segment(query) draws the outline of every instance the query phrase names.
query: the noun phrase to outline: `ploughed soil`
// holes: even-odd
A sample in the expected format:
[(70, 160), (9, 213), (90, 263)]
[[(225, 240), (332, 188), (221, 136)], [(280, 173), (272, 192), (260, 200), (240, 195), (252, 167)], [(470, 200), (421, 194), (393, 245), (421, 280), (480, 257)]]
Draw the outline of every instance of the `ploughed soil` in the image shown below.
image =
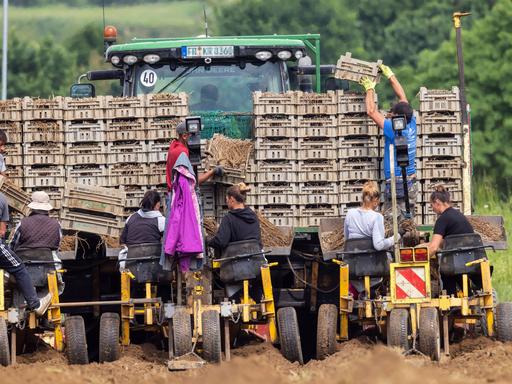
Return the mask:
[(208, 365), (197, 370), (182, 372), (168, 372), (166, 364), (166, 353), (158, 350), (151, 344), (135, 345), (123, 349), (121, 359), (115, 362), (102, 364), (94, 363), (84, 366), (71, 366), (67, 364), (65, 356), (49, 348), (41, 347), (36, 353), (18, 356), (18, 365), (0, 369), (0, 383), (74, 384), (89, 383), (144, 383), (225, 384), (302, 384), (317, 383), (326, 384), (359, 383), (426, 383), (512, 383), (512, 343), (503, 343), (481, 337), (465, 340), (451, 347), (451, 357), (444, 357), (440, 363), (434, 363), (425, 357), (417, 355), (403, 356), (399, 351), (390, 349), (381, 344), (373, 344), (362, 338), (339, 344), (337, 353), (322, 361), (312, 360), (303, 366), (290, 363), (282, 357), (279, 351), (269, 344), (252, 344), (232, 351), (234, 355), (231, 362), (218, 365)]

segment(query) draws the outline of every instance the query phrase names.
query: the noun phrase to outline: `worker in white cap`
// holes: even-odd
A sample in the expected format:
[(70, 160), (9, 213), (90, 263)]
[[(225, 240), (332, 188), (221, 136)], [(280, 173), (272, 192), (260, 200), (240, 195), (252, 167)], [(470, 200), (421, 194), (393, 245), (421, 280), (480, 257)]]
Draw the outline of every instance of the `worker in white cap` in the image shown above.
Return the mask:
[[(23, 250), (38, 249), (48, 249), (52, 251), (53, 259), (57, 270), (61, 269), (61, 262), (58, 251), (62, 237), (62, 232), (58, 220), (49, 216), (49, 212), (53, 209), (48, 194), (43, 191), (34, 191), (31, 197), (32, 201), (28, 206), (31, 210), (29, 216), (22, 219), (16, 228), (11, 245), (12, 249), (16, 252)], [(59, 281), (61, 284), (61, 279), (59, 275)]]
[[(25, 299), (29, 310), (33, 310), (37, 315), (42, 316), (48, 308), (51, 302), (51, 294), (47, 293), (44, 297), (39, 298), (30, 276), (24, 263), (4, 241), (6, 229), (6, 223), (9, 219), (7, 202), (2, 194), (0, 200), (0, 268), (5, 270), (15, 277), (17, 286)], [(41, 203), (36, 194), (36, 199), (31, 202), (32, 208), (35, 201), (37, 208)], [(38, 230), (45, 230), (44, 226), (39, 226)], [(47, 209), (47, 204), (43, 206)], [(17, 237), (19, 241), (19, 233)]]

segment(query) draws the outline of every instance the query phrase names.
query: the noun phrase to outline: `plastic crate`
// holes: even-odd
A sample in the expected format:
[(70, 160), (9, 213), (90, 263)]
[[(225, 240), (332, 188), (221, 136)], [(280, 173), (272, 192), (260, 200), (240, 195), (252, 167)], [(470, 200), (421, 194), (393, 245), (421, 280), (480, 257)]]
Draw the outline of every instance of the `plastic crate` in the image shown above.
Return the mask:
[(64, 120), (99, 120), (104, 118), (105, 114), (105, 96), (98, 96), (91, 98), (74, 98), (68, 97), (64, 98)]
[(297, 182), (336, 182), (338, 178), (337, 169), (337, 164), (335, 160), (326, 160), (322, 161), (299, 161), (298, 165)]
[(341, 217), (345, 217), (349, 209), (356, 208), (361, 206), (361, 204), (356, 202), (351, 202), (349, 203), (341, 203), (339, 206), (339, 213)]
[(59, 96), (56, 97), (51, 99), (40, 99), (36, 98), (24, 97), (22, 103), (22, 120), (63, 120), (63, 98)]
[(457, 201), (462, 201), (462, 180), (449, 178), (443, 179), (437, 178), (435, 179), (426, 179), (422, 180), (422, 196), (421, 201), (428, 203), (430, 202), (430, 197), (436, 185), (443, 185), (450, 194), (450, 198)]
[(297, 160), (335, 160), (337, 157), (337, 140), (334, 138), (321, 139), (313, 138), (299, 138), (297, 146)]
[(28, 166), (33, 165), (65, 165), (64, 145), (61, 143), (52, 143), (36, 144), (27, 143), (23, 144), (24, 164)]
[(125, 207), (128, 208), (138, 208), (140, 207), (140, 203), (148, 189), (146, 186), (128, 186), (130, 187), (125, 187), (126, 198)]
[(16, 121), (4, 121), (0, 120), (0, 129), (3, 130), (6, 134), (8, 139), (8, 143), (20, 143), (23, 141), (22, 132), (22, 125), (20, 122)]
[(171, 140), (177, 137), (176, 131), (176, 127), (182, 119), (178, 118), (148, 118), (145, 127), (147, 140)]
[[(362, 93), (346, 92), (342, 90), (338, 90), (337, 92), (338, 114), (346, 114), (350, 115), (355, 114), (366, 114), (367, 111), (366, 106), (366, 94)], [(377, 110), (378, 108), (378, 97), (376, 93), (374, 93), (374, 98)]]
[(339, 148), (356, 147), (379, 147), (380, 143), (379, 141), (379, 137), (373, 136), (352, 136), (348, 137), (340, 137), (338, 141)]
[(255, 115), (295, 115), (297, 112), (297, 92), (291, 91), (284, 93), (277, 93), (257, 91), (253, 93), (253, 111)]
[(105, 118), (110, 119), (144, 118), (145, 114), (145, 95), (137, 97), (123, 97), (105, 96), (105, 112), (106, 110)]
[(431, 156), (440, 157), (446, 156), (453, 157), (462, 157), (462, 139), (461, 135), (432, 136), (428, 135), (429, 136), (423, 136), (419, 138), (421, 144), (417, 150), (417, 157), (433, 157)]
[(255, 121), (255, 137), (259, 137), (263, 138), (267, 137), (284, 138), (290, 138), (296, 136), (296, 131), (297, 121), (294, 116), (287, 116), (284, 118), (277, 118), (270, 116), (256, 116)]
[(145, 142), (137, 141), (133, 142), (125, 142), (107, 143), (107, 163), (111, 164), (120, 163), (146, 163), (148, 159), (147, 152), (147, 147)]
[(24, 188), (47, 187), (63, 187), (66, 174), (64, 166), (53, 166), (39, 167), (23, 166)]
[(161, 140), (159, 141), (149, 141), (147, 145), (147, 161), (151, 163), (166, 162), (169, 146), (170, 145), (168, 140)]
[(123, 216), (124, 206), (125, 206), (126, 194), (123, 189), (105, 188), (94, 186), (86, 186), (79, 184), (67, 182), (64, 189), (63, 208), (71, 208), (103, 213), (107, 213), (119, 216)]
[(361, 146), (340, 147), (338, 150), (338, 159), (359, 158), (380, 158), (381, 154), (378, 146), (372, 147), (366, 146)]
[(147, 164), (115, 164), (109, 166), (108, 171), (110, 185), (146, 185), (150, 184), (148, 180), (149, 180), (149, 169)]
[(364, 183), (358, 182), (340, 182), (340, 190), (339, 194), (340, 196), (340, 203), (344, 204), (351, 203), (362, 203), (362, 191)]
[(310, 226), (319, 226), (321, 218), (330, 217), (334, 217), (339, 216), (339, 210), (338, 206), (332, 205), (323, 205), (319, 206), (300, 206), (298, 214), (298, 225), (305, 227)]
[(337, 99), (335, 91), (329, 91), (325, 93), (319, 93), (297, 92), (297, 115), (333, 115), (337, 114)]
[(333, 115), (328, 115), (326, 116), (299, 116), (297, 121), (298, 129), (297, 127), (296, 132), (297, 137), (301, 138), (316, 137), (322, 137), (333, 138), (338, 135), (337, 121), (337, 117)]
[(188, 114), (188, 96), (185, 92), (171, 94), (167, 93), (151, 94), (146, 95), (146, 117), (160, 117), (169, 116), (186, 117)]
[(42, 120), (32, 120), (30, 121), (25, 121), (23, 124), (23, 140), (26, 144), (26, 142), (63, 142), (65, 138), (63, 125), (62, 121)]
[(297, 181), (297, 164), (294, 162), (257, 162), (255, 166), (251, 168), (251, 173), (255, 174), (255, 182), (262, 183), (292, 183)]
[(18, 122), (22, 120), (22, 98), (14, 98), (7, 100), (0, 100), (0, 121), (4, 122), (14, 122), (14, 121)]
[(147, 139), (147, 135), (145, 123), (144, 119), (140, 118), (135, 118), (131, 119), (110, 119), (106, 120), (106, 129), (105, 136), (107, 141), (142, 141)]
[(428, 89), (425, 87), (421, 87), (418, 94), (420, 103), (420, 112), (444, 112), (442, 111), (460, 112), (461, 108), (460, 103), (460, 93), (458, 87), (454, 86), (451, 90)]
[(4, 176), (0, 174), (0, 192), (6, 197), (9, 207), (21, 213), (26, 216), (30, 213), (30, 208), (28, 208), (28, 204), (31, 202), (31, 198), (29, 194), (24, 191), (17, 185), (10, 181)]
[(24, 185), (24, 168), (21, 166), (13, 166), (15, 165), (6, 164), (6, 168), (5, 175), (11, 181), (15, 184), (21, 187), (25, 186)]
[(378, 136), (381, 132), (380, 128), (366, 115), (357, 116), (355, 115), (340, 115), (338, 118), (338, 134), (340, 137), (355, 136)]
[(103, 165), (87, 165), (85, 166), (73, 166), (67, 168), (67, 180), (74, 183), (89, 186), (102, 186), (107, 187), (112, 185), (113, 186), (110, 182), (107, 168)]
[(114, 237), (119, 237), (125, 220), (119, 217), (109, 217), (98, 215), (89, 214), (82, 212), (72, 211), (68, 209), (62, 209), (61, 211), (60, 222), (63, 229), (86, 232)]
[(284, 206), (258, 206), (259, 209), (265, 217), (267, 219), (275, 225), (280, 226), (290, 226), (294, 225), (295, 218), (297, 215), (297, 210), (295, 206), (282, 205)]
[(104, 121), (100, 120), (94, 120), (92, 121), (66, 121), (64, 127), (65, 137), (65, 141), (69, 143), (84, 142), (104, 142), (106, 138), (105, 135), (105, 125)]
[(418, 126), (418, 134), (424, 135), (447, 134), (462, 134), (461, 114), (459, 112), (451, 113), (435, 113), (422, 113), (420, 117), (420, 123)]
[(22, 144), (16, 143), (9, 143), (5, 145), (4, 156), (5, 163), (10, 166), (22, 166), (24, 161)]
[(417, 176), (421, 179), (440, 179), (444, 178), (449, 179), (461, 179), (464, 165), (462, 159), (448, 159), (425, 158), (417, 160)]
[(336, 183), (300, 183), (298, 186), (298, 200), (297, 204), (304, 205), (313, 205), (317, 204), (324, 205), (336, 205), (339, 203), (338, 186)]
[(148, 183), (151, 185), (156, 185), (164, 183), (166, 183), (166, 162), (161, 162), (159, 163), (155, 163), (149, 164), (149, 168)]
[(297, 155), (296, 150), (297, 146), (297, 142), (295, 139), (291, 138), (278, 139), (274, 140), (263, 138), (257, 138), (255, 144), (255, 159), (259, 161), (272, 160), (295, 160)]
[(85, 165), (90, 164), (94, 165), (101, 164), (105, 164), (107, 159), (107, 146), (103, 143), (81, 143), (77, 144), (67, 144), (65, 148), (65, 162), (66, 166), (81, 165)]
[(380, 81), (380, 75), (378, 67), (382, 63), (381, 59), (376, 62), (368, 62), (352, 58), (351, 52), (347, 52), (338, 59), (336, 67), (335, 78), (340, 79), (349, 80), (355, 82), (359, 82), (363, 76), (366, 76), (377, 83)]
[(349, 169), (343, 169), (339, 171), (339, 181), (372, 181), (379, 180), (381, 172), (380, 169), (366, 169), (368, 168), (353, 169), (347, 168)]
[(264, 205), (268, 206), (275, 205), (294, 205), (297, 198), (297, 184), (293, 183), (283, 184), (278, 185), (270, 184), (258, 184), (251, 193), (254, 195), (255, 205)]

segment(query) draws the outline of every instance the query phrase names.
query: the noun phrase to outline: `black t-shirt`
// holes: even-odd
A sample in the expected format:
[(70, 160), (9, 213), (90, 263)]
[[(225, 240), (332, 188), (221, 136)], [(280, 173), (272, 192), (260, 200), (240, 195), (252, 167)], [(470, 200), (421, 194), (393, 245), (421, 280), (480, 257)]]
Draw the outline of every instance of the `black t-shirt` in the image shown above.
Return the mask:
[(461, 234), (474, 233), (473, 228), (467, 219), (459, 210), (449, 207), (439, 216), (435, 224), (433, 233), (440, 235), (444, 238), (450, 235), (456, 235)]

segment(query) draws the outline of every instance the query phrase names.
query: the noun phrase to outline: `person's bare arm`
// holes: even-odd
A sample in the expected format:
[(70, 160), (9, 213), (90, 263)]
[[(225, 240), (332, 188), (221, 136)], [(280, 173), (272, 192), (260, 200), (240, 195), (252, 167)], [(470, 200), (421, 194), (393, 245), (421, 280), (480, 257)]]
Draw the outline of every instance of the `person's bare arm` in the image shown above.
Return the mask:
[(215, 173), (215, 169), (212, 169), (204, 173), (202, 173), (198, 175), (198, 184), (200, 185), (207, 181), (213, 177)]
[(378, 111), (375, 102), (375, 93), (374, 89), (369, 89), (366, 94), (366, 107), (368, 116), (379, 126), (379, 128), (383, 129), (384, 125), (385, 118), (383, 114)]
[(398, 97), (400, 103), (401, 102), (408, 102), (405, 92), (403, 88), (398, 80), (394, 74), (393, 76), (389, 78), (390, 83), (396, 96)]
[(443, 236), (442, 236), (438, 234), (434, 234), (431, 242), (427, 244), (428, 250), (429, 250), (429, 254), (431, 257), (440, 249), (443, 242)]
[(4, 238), (5, 234), (6, 234), (7, 226), (6, 222), (0, 222), (0, 238)]

